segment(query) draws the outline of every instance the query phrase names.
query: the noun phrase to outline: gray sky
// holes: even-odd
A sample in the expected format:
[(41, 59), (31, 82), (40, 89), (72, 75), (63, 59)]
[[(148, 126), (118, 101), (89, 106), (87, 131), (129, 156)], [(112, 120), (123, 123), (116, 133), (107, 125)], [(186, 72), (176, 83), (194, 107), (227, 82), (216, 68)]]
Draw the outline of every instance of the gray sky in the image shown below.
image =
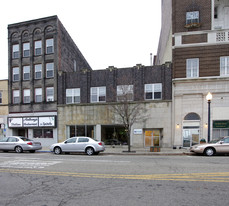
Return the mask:
[(7, 28), (8, 24), (16, 23), (49, 16), (57, 15), (64, 26), (90, 65), (94, 70), (99, 69), (105, 69), (109, 66), (114, 66), (118, 68), (130, 67), (140, 63), (144, 65), (150, 65), (150, 53), (156, 55), (161, 25), (161, 0), (64, 0), (41, 0), (37, 1), (25, 0), (13, 0), (6, 1), (1, 5), (0, 18), (0, 36), (1, 54), (0, 69), (1, 67), (0, 79), (8, 79), (8, 43)]

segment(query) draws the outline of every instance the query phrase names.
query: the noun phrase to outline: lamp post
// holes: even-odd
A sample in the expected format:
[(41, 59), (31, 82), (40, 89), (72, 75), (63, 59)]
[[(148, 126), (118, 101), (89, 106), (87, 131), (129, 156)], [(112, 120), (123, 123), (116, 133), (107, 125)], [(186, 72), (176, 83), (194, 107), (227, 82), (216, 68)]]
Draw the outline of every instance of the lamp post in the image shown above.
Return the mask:
[(212, 95), (209, 91), (206, 97), (206, 99), (208, 103), (208, 143), (210, 140), (210, 106), (212, 98)]

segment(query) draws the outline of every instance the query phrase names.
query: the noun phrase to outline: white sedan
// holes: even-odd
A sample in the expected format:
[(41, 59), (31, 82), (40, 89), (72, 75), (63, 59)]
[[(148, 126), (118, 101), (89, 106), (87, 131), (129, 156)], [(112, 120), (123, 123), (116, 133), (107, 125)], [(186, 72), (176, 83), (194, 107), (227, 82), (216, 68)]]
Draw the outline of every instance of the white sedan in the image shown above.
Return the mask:
[(41, 143), (40, 142), (36, 142), (25, 137), (17, 136), (9, 136), (11, 137), (6, 137), (0, 140), (0, 150), (5, 151), (3, 152), (14, 151), (18, 153), (22, 153), (24, 151), (28, 151), (32, 153), (38, 150), (42, 149)]
[(56, 143), (52, 145), (51, 144), (50, 151), (53, 152), (55, 154), (60, 154), (63, 152), (82, 152), (88, 154), (88, 155), (99, 154), (99, 152), (103, 152), (105, 149), (104, 143), (100, 141), (97, 141), (89, 137), (74, 137), (70, 138), (61, 143)]

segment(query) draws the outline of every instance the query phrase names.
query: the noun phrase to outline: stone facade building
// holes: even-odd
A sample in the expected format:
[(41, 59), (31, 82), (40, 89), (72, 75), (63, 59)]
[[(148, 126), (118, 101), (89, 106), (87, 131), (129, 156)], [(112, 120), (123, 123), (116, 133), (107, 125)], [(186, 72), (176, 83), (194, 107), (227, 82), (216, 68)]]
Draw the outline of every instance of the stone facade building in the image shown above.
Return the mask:
[(8, 80), (0, 80), (0, 138), (6, 136), (7, 134), (7, 124), (8, 108)]
[[(194, 144), (199, 143), (200, 139), (210, 140), (223, 136), (229, 135), (229, 48), (229, 2), (224, 0), (196, 0), (192, 1), (188, 0), (181, 1), (175, 0), (162, 0), (162, 10), (170, 15), (162, 15), (163, 22), (156, 63), (161, 65), (167, 61), (171, 61), (173, 65), (173, 79), (172, 83), (173, 93), (172, 135), (173, 139), (173, 145), (188, 147)], [(206, 98), (208, 92), (212, 92), (212, 98), (210, 110), (210, 122), (208, 122), (208, 104)]]

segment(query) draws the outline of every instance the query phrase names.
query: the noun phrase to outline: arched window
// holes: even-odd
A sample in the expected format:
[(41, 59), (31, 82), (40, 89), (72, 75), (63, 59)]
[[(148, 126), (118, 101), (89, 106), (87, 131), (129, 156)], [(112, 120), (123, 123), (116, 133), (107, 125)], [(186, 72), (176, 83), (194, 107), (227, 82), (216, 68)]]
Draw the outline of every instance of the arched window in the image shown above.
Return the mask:
[(200, 116), (198, 114), (194, 113), (190, 113), (186, 115), (184, 119), (185, 120), (200, 120)]

